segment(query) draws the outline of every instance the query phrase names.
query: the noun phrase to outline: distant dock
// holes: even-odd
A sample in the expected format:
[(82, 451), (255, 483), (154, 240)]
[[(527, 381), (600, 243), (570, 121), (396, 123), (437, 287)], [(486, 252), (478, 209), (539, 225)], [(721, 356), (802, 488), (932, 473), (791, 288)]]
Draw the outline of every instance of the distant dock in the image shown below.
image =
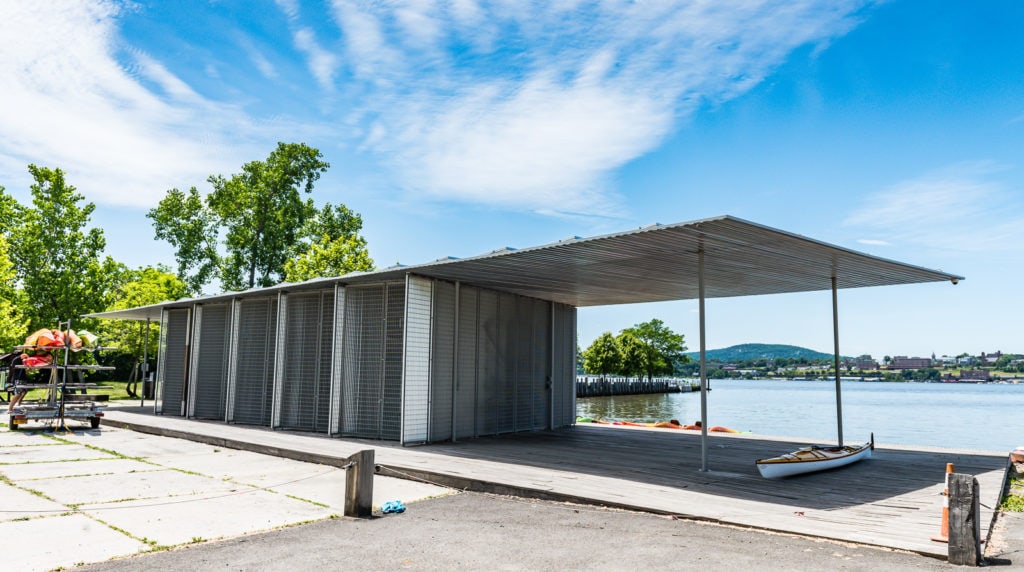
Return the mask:
[(577, 398), (649, 394), (678, 393), (695, 391), (699, 390), (699, 384), (690, 380), (671, 378), (655, 378), (651, 379), (643, 378), (606, 377), (592, 376), (577, 376), (576, 385), (576, 394)]

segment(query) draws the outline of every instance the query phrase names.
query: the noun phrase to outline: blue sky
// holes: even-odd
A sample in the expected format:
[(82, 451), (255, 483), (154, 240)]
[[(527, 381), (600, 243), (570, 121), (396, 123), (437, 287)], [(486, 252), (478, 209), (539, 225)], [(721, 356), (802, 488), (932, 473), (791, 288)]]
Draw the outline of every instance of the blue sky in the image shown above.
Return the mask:
[[(245, 161), (266, 157), (277, 141), (302, 141), (321, 149), (332, 167), (315, 190), (316, 201), (343, 202), (363, 215), (365, 235), (377, 265), (418, 262), (623, 230), (653, 222), (667, 223), (730, 214), (869, 253), (967, 276), (959, 285), (933, 284), (839, 292), (843, 354), (913, 355), (1024, 351), (1020, 292), (1024, 277), (1024, 33), (1024, 4), (1012, 1), (772, 2), (677, 2), (476, 0), (367, 2), (105, 1), (5, 2), (0, 7), (0, 184), (18, 198), (27, 196), (27, 163), (64, 168), (71, 182), (98, 206), (93, 222), (106, 229), (109, 254), (132, 266), (174, 261), (169, 247), (156, 241), (145, 214), (171, 187), (206, 189), (207, 175), (236, 173)], [(820, 293), (708, 301), (708, 347), (748, 342), (788, 343), (831, 351), (831, 295)], [(696, 303), (682, 302), (580, 310), (579, 335), (583, 346), (598, 335), (658, 316), (698, 346)]]

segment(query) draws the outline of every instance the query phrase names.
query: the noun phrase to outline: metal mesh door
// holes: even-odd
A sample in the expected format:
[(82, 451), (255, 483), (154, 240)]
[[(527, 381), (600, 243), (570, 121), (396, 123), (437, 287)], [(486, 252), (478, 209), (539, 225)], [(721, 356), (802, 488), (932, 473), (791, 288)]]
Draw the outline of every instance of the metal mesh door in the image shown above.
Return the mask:
[(375, 438), (380, 438), (380, 413), (382, 397), (385, 297), (384, 285), (375, 286), (347, 287), (345, 296), (344, 343), (344, 380), (341, 431), (347, 435)]
[(497, 366), (499, 353), (498, 332), (498, 293), (487, 290), (479, 290), (479, 305), (477, 363), (477, 390), (476, 435), (483, 435), (497, 433), (497, 419), (496, 415), (498, 378), (499, 374)]
[(381, 412), (382, 417), (381, 430), (381, 438), (386, 439), (399, 440), (401, 430), (402, 390), (404, 323), (404, 301), (405, 287), (404, 283), (389, 283), (386, 287), (386, 298), (384, 360), (383, 398)]
[(456, 438), (476, 436), (477, 363), (478, 343), (478, 310), (479, 290), (471, 287), (461, 286), (459, 293), (459, 313), (458, 354), (455, 416), (456, 420)]
[(431, 406), (429, 441), (446, 440), (452, 438), (452, 423), (454, 376), (455, 326), (455, 285), (448, 282), (434, 281), (431, 342), (430, 402)]
[(224, 420), (224, 402), (228, 380), (228, 343), (230, 332), (231, 307), (227, 304), (212, 304), (203, 308), (202, 318), (199, 323), (199, 345), (195, 350), (197, 354), (195, 418)]
[(274, 348), (277, 317), (277, 300), (272, 298), (242, 300), (239, 307), (238, 348), (233, 416), (235, 422), (240, 423), (270, 426), (271, 416), (273, 375), (276, 352)]
[(323, 432), (327, 432), (329, 423), (330, 385), (330, 367), (333, 325), (333, 290), (310, 293), (288, 294), (286, 315), (284, 353), (280, 357), (284, 362), (284, 367), (281, 392), (280, 423), (281, 428)]
[(172, 309), (166, 311), (167, 318), (166, 322), (165, 345), (162, 349), (160, 357), (163, 374), (161, 381), (163, 385), (162, 390), (161, 413), (178, 416), (184, 415), (183, 407), (186, 382), (188, 358), (188, 348), (189, 309)]

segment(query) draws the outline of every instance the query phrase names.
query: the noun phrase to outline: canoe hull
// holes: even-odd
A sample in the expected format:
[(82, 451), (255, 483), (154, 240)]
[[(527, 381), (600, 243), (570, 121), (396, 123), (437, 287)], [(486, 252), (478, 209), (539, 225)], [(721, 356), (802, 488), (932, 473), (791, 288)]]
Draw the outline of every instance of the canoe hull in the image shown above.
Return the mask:
[(810, 447), (788, 454), (773, 458), (756, 460), (756, 465), (762, 477), (770, 479), (781, 478), (802, 474), (838, 468), (858, 461), (870, 458), (873, 447), (873, 441), (856, 446), (838, 447)]

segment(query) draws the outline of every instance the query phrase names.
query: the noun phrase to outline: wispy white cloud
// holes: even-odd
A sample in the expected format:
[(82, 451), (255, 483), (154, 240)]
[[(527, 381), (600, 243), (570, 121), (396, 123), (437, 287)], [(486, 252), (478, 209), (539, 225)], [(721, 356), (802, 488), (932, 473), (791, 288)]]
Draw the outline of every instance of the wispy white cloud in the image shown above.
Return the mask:
[[(408, 194), (558, 214), (617, 213), (621, 200), (612, 178), (615, 170), (658, 147), (695, 108), (731, 99), (757, 85), (798, 46), (823, 44), (854, 27), (865, 0), (848, 0), (824, 4), (812, 0), (774, 1), (639, 3), (629, 0), (565, 0), (561, 1), (481, 0), (364, 2), (329, 0), (334, 23), (310, 20), (323, 15), (295, 0), (276, 0), (281, 20), (291, 34), (292, 48), (275, 46), (273, 54), (235, 30), (236, 43), (264, 79), (274, 84), (293, 72), (284, 68), (290, 56), (303, 62), (319, 89), (294, 109), (308, 109), (322, 125), (317, 135), (337, 140), (337, 147), (373, 155)], [(193, 185), (212, 172), (227, 172), (266, 151), (264, 142), (282, 137), (268, 132), (281, 124), (244, 114), (240, 105), (210, 100), (203, 90), (182, 80), (169, 56), (125, 43), (119, 31), (121, 4), (108, 0), (85, 0), (73, 3), (6, 3), (0, 6), (0, 80), (5, 102), (0, 111), (0, 166), (16, 165), (40, 156), (75, 173), (78, 186), (92, 186), (98, 201), (149, 205), (168, 187)], [(205, 62), (208, 78), (217, 82), (223, 68)], [(310, 132), (309, 125), (288, 125), (287, 133)]]
[(1019, 189), (1014, 190), (1000, 175), (1009, 171), (1008, 167), (985, 161), (959, 163), (896, 184), (866, 197), (861, 206), (846, 218), (844, 225), (886, 237), (885, 243), (903, 244), (970, 253), (1019, 251), (1019, 245), (1024, 242), (1024, 207)]
[(770, 73), (798, 46), (826, 42), (855, 26), (862, 2), (736, 2), (638, 3), (630, 1), (570, 1), (549, 3), (463, 0), (445, 5), (408, 0), (374, 3), (334, 0), (334, 13), (345, 39), (344, 64), (371, 96), (355, 104), (373, 139), (366, 147), (388, 159), (408, 189), (438, 197), (535, 209), (601, 212), (617, 203), (608, 177), (616, 169), (657, 147), (685, 116), (704, 103), (719, 103), (746, 92)]
[[(210, 173), (236, 168), (246, 154), (246, 133), (253, 131), (247, 120), (230, 107), (207, 102), (151, 55), (121, 44), (116, 26), (119, 4), (101, 1), (62, 3), (3, 3), (0, 13), (0, 87), (4, 103), (0, 108), (0, 159), (9, 189), (27, 181), (25, 166), (29, 161), (62, 168), (69, 172), (69, 180), (97, 202), (146, 206), (154, 204), (167, 188), (199, 183)], [(238, 138), (228, 144), (226, 133)]]
[(337, 65), (337, 57), (332, 53), (322, 48), (318, 43), (312, 29), (304, 27), (295, 31), (293, 36), (296, 47), (307, 55), (307, 62), (310, 70), (322, 88), (328, 91), (333, 90), (333, 78)]

